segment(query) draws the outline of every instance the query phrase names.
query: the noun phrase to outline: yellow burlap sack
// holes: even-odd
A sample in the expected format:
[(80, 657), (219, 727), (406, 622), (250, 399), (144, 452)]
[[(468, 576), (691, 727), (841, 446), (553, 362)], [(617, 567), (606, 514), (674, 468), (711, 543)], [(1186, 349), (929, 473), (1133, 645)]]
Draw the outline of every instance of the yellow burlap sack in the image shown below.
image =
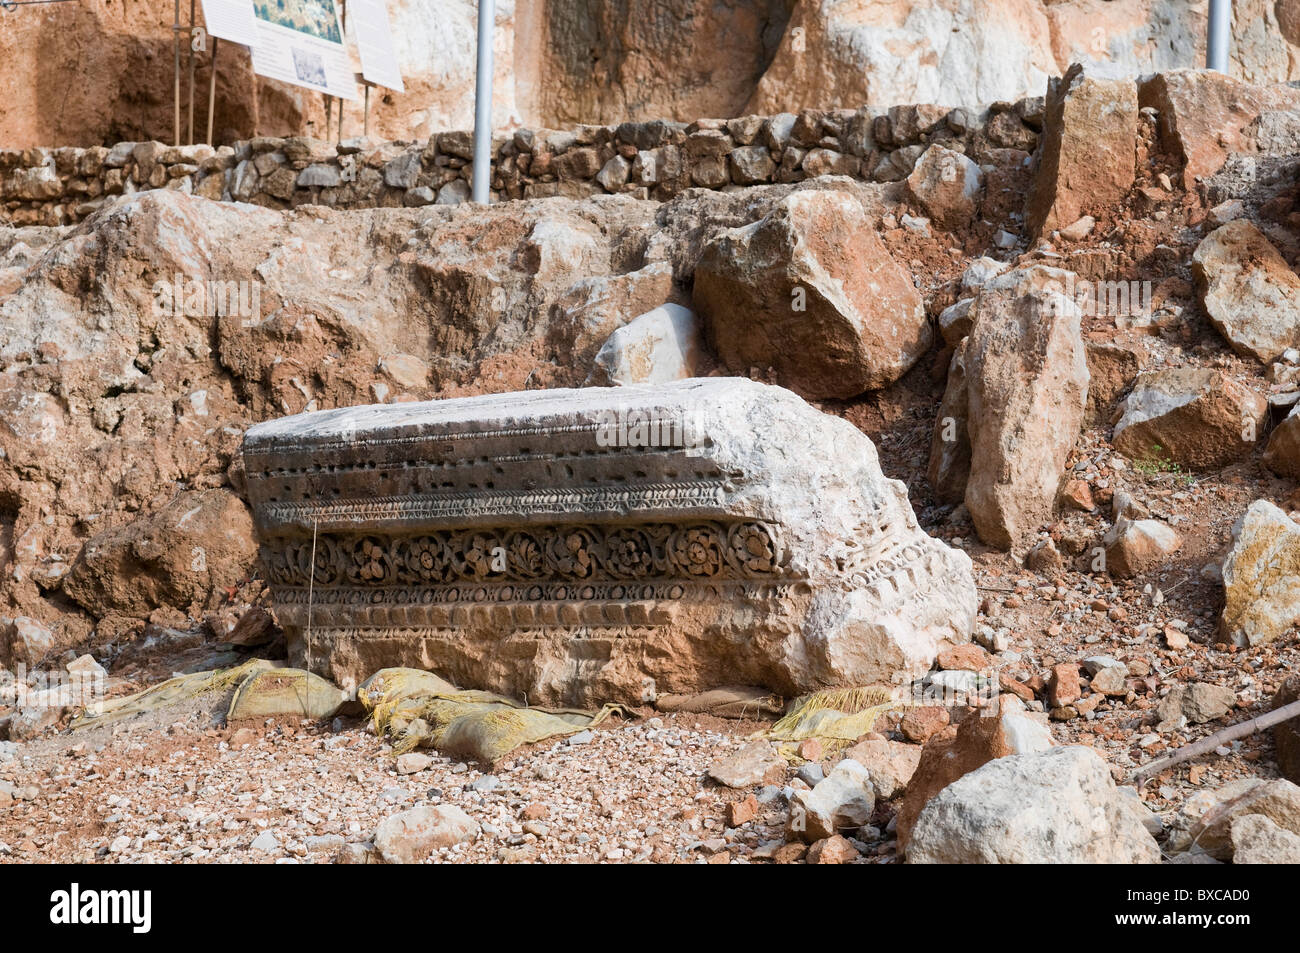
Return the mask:
[(620, 705), (607, 705), (597, 712), (529, 707), (494, 693), (470, 690), (462, 691), (428, 672), (396, 667), (379, 671), (358, 688), (358, 699), (371, 715), (376, 731), (389, 737), (397, 754), (419, 746), (431, 747), (449, 756), (494, 762), (522, 745), (577, 732), (600, 723), (612, 714), (625, 711)]
[[(786, 714), (770, 728), (756, 733), (753, 737), (788, 742), (818, 739), (828, 753), (837, 752), (873, 730), (877, 719), (887, 712), (905, 707), (887, 687), (866, 687), (822, 691), (795, 699)], [(793, 747), (779, 746), (778, 751), (789, 760), (800, 760)]]
[(261, 659), (253, 659), (232, 668), (200, 672), (177, 676), (135, 694), (98, 703), (77, 714), (69, 726), (74, 730), (113, 724), (144, 713), (154, 711), (211, 693), (228, 691), (238, 685), (251, 675), (278, 668), (276, 663)]

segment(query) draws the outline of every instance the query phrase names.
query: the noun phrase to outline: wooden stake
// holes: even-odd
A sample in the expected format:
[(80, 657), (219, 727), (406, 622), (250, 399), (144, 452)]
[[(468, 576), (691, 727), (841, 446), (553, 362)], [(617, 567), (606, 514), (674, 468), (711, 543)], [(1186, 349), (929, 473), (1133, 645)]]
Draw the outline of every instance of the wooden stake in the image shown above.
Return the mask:
[(213, 136), (215, 101), (215, 93), (217, 73), (216, 63), (219, 38), (212, 36), (211, 71), (208, 96), (207, 131), (206, 143), (214, 147)]
[(1300, 718), (1300, 700), (1215, 733), (1201, 740), (1178, 749), (1174, 754), (1154, 762), (1132, 773), (1130, 777), (1131, 782), (1137, 784), (1178, 764), (1212, 752), (1221, 745), (1253, 734), (1294, 718)]
[(189, 145), (194, 145), (194, 110), (195, 88), (195, 56), (193, 44), (193, 32), (195, 20), (195, 6), (196, 0), (190, 0), (189, 30), (188, 37), (189, 41), (188, 62), (189, 85), (188, 122), (188, 132), (187, 141)]
[(180, 51), (179, 44), (180, 22), (180, 0), (174, 0), (173, 48), (174, 54), (174, 104), (173, 145), (180, 146)]

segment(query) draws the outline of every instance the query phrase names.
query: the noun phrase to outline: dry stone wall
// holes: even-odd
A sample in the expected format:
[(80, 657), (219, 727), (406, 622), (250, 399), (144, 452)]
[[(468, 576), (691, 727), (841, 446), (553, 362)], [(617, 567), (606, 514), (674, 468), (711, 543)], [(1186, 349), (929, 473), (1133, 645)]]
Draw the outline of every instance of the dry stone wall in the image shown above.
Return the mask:
[[(789, 184), (830, 173), (878, 183), (906, 179), (929, 144), (940, 143), (981, 163), (1005, 164), (1012, 152), (1030, 153), (1037, 147), (1043, 116), (1043, 98), (1037, 97), (978, 110), (915, 105), (879, 110), (819, 110), (722, 120), (629, 122), (604, 126), (582, 125), (568, 130), (522, 129), (494, 143), (493, 195), (496, 200), (621, 193), (663, 201), (689, 188), (724, 189), (765, 184)], [(79, 222), (116, 196), (154, 188), (173, 189), (215, 200), (246, 202), (277, 209), (316, 204), (344, 209), (457, 204), (469, 199), (473, 135), (465, 130), (437, 133), (424, 142), (378, 142), (357, 137), (335, 144), (305, 137), (260, 137), (215, 149), (206, 145), (172, 147), (156, 142), (123, 142), (110, 147), (0, 150), (0, 220), (16, 225), (59, 225)]]

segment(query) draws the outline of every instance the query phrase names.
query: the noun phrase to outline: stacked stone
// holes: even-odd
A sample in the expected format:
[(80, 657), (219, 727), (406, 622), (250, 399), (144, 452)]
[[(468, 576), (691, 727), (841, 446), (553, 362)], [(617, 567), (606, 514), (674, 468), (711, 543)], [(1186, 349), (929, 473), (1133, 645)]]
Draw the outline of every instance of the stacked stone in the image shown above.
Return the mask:
[[(619, 194), (662, 201), (690, 188), (723, 189), (798, 181), (824, 175), (841, 175), (865, 181), (890, 182), (905, 179), (929, 144), (939, 143), (982, 164), (1006, 165), (1037, 149), (1044, 104), (1040, 97), (1014, 103), (998, 103), (983, 112), (923, 105), (876, 109), (818, 111), (682, 123), (659, 120), (604, 126), (583, 125), (569, 130), (522, 129), (494, 141), (493, 196), (496, 200)], [(95, 212), (110, 196), (167, 187), (217, 200), (246, 202), (276, 209), (315, 203), (344, 209), (457, 204), (469, 198), (473, 151), (470, 131), (436, 133), (425, 143), (353, 138), (334, 144), (306, 137), (260, 137), (215, 149), (206, 145), (171, 147), (158, 142), (124, 143), (106, 147), (0, 150), (0, 220), (16, 225), (72, 224)]]

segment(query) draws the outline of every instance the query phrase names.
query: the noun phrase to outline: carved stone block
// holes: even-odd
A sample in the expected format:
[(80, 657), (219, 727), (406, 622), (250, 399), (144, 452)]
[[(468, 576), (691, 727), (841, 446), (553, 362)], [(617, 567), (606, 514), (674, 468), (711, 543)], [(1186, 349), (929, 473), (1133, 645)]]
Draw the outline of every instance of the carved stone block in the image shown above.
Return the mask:
[(786, 695), (833, 685), (882, 684), (927, 669), (942, 644), (968, 640), (977, 606), (969, 558), (920, 530), (902, 484), (882, 476), (873, 443), (850, 424), (818, 411), (785, 389), (722, 377), (643, 386), (542, 391), (323, 411), (259, 424), (248, 431), (243, 450), (263, 565), (294, 662), (351, 686), (383, 666), (427, 668), (461, 685), (487, 688), (545, 704), (641, 703), (661, 692), (688, 692), (730, 684), (762, 685)]

